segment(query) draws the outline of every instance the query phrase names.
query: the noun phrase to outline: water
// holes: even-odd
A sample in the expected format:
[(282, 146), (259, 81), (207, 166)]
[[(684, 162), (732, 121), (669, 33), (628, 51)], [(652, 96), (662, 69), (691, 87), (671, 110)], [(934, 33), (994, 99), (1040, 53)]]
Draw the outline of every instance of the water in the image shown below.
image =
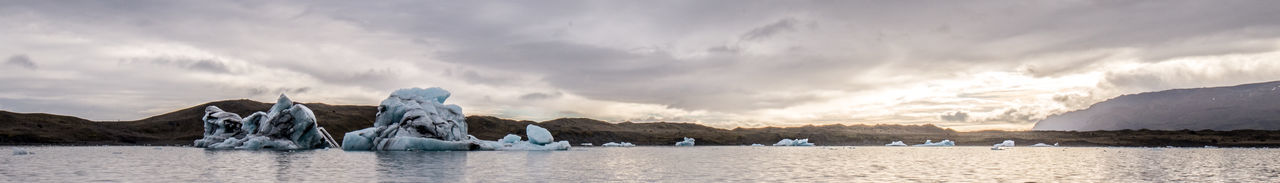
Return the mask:
[[(1188, 181), (1193, 182), (1273, 182), (1280, 179), (1280, 149), (1130, 148), (1043, 148), (1019, 147), (996, 152), (985, 147), (743, 147), (738, 146), (595, 148), (575, 148), (569, 151), (540, 152), (346, 152), (337, 149), (287, 152), (265, 151), (219, 151), (179, 147), (8, 147), (0, 155), (0, 182), (250, 182), (273, 181), (306, 182), (527, 182), (776, 182), (780, 181), (873, 182), (1152, 182)], [(9, 155), (13, 148), (22, 148), (35, 154)]]

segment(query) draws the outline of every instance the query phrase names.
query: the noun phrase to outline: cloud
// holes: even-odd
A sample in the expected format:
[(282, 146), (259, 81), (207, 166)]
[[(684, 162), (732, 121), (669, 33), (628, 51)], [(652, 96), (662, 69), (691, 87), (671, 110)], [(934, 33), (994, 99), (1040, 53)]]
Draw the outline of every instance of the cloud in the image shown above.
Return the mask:
[(22, 67), (22, 68), (31, 69), (33, 70), (38, 68), (37, 66), (28, 56), (19, 54), (20, 55), (15, 55), (10, 57), (5, 63), (6, 65)]
[(778, 21), (752, 30), (741, 35), (739, 39), (748, 41), (755, 40), (765, 39), (780, 33), (790, 31), (794, 31), (798, 20), (791, 18), (785, 18)]
[[(766, 1), (661, 1), (637, 3), (561, 1), (539, 2), (423, 2), (287, 1), (253, 2), (191, 1), (92, 3), (32, 1), (0, 1), (0, 53), (22, 53), (8, 58), (0, 75), (0, 94), (6, 109), (79, 115), (92, 119), (139, 118), (213, 100), (247, 98), (269, 101), (279, 92), (303, 101), (348, 104), (374, 104), (396, 88), (441, 86), (456, 93), (449, 101), (467, 107), (469, 113), (540, 121), (571, 115), (615, 121), (679, 120), (721, 127), (831, 123), (937, 123), (947, 128), (1021, 127), (1043, 116), (1077, 109), (1123, 94), (1176, 88), (1230, 85), (1279, 79), (1280, 65), (1274, 64), (1280, 43), (1279, 1), (1236, 1), (1228, 3), (1197, 1), (1130, 2), (1092, 1), (1060, 2), (910, 2), (819, 1), (782, 3)], [(25, 55), (38, 55), (38, 65)]]
[(522, 100), (539, 100), (552, 99), (557, 98), (562, 96), (563, 94), (559, 92), (549, 93), (540, 93), (534, 92), (536, 93), (531, 93), (523, 95), (522, 94), (519, 98)]
[(945, 113), (940, 116), (941, 119), (945, 121), (958, 121), (962, 122), (967, 120), (969, 116), (967, 113), (960, 111), (955, 111), (957, 112), (949, 113)]

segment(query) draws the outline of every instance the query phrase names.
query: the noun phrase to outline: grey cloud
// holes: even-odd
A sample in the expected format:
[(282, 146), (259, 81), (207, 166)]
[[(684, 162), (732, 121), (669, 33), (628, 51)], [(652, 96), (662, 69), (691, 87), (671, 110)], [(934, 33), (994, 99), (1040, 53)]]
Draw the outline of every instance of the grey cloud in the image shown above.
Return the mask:
[(966, 121), (969, 117), (968, 113), (967, 113), (960, 111), (956, 111), (952, 113), (945, 113), (940, 116), (941, 119), (945, 121), (956, 121), (961, 122)]
[(188, 69), (205, 71), (209, 72), (220, 73), (230, 73), (231, 71), (222, 62), (211, 60), (199, 60), (188, 64), (187, 67)]
[(272, 96), (280, 94), (292, 95), (297, 94), (303, 94), (311, 91), (311, 87), (287, 88), (270, 88), (259, 87), (255, 88), (247, 88), (246, 90), (248, 95), (253, 96), (258, 96), (267, 95)]
[(562, 96), (563, 94), (559, 92), (548, 93), (544, 93), (534, 92), (535, 93), (530, 93), (523, 95), (519, 97), (521, 100), (541, 100), (558, 98)]
[[(578, 1), (441, 2), (389, 1), (267, 2), (177, 1), (96, 3), (92, 2), (0, 1), (0, 16), (0, 22), (35, 23), (66, 34), (91, 40), (97, 45), (28, 52), (22, 49), (43, 48), (41, 42), (19, 42), (0, 46), (1, 51), (40, 55), (42, 69), (53, 69), (49, 63), (73, 63), (77, 60), (55, 60), (43, 56), (49, 53), (78, 53), (72, 57), (110, 60), (90, 54), (109, 48), (154, 44), (169, 45), (245, 60), (252, 65), (307, 74), (325, 83), (389, 90), (418, 80), (406, 77), (421, 72), (474, 85), (547, 87), (528, 91), (555, 91), (596, 100), (665, 105), (674, 108), (729, 113), (782, 108), (829, 99), (813, 92), (851, 93), (982, 72), (1024, 72), (1037, 77), (1052, 77), (1099, 70), (1095, 64), (1110, 61), (1108, 53), (1074, 59), (1046, 60), (1041, 58), (1125, 49), (1150, 62), (1193, 56), (1274, 51), (1273, 39), (1280, 38), (1278, 1), (1122, 1), (1024, 2), (819, 1), (786, 3), (767, 1), (657, 1), (641, 3), (586, 3)], [(191, 101), (248, 94), (261, 95), (312, 90), (275, 86), (247, 89), (129, 75), (140, 70), (110, 72), (67, 67), (89, 77), (111, 77), (105, 84), (43, 80), (60, 86), (86, 84), (107, 91), (171, 91), (176, 88), (223, 87), (223, 92), (183, 90), (194, 93), (161, 95), (186, 98), (165, 101)], [(1154, 73), (1139, 70), (1109, 73), (1099, 87), (1137, 91), (1276, 78), (1265, 73), (1275, 70), (1225, 70), (1221, 76), (1190, 72)], [(179, 69), (165, 74), (181, 74), (190, 71), (217, 73), (244, 72), (219, 59), (181, 58), (158, 64)], [(1002, 101), (1009, 96), (1027, 93), (994, 91), (966, 93), (956, 96)], [(408, 60), (418, 68), (369, 68), (370, 60)], [(1031, 110), (1018, 109), (992, 120), (1025, 121)], [(34, 96), (36, 84), (15, 85), (6, 80), (8, 91)], [(0, 27), (2, 33), (24, 33), (22, 29)], [(964, 111), (991, 111), (987, 105)], [(1088, 101), (1071, 96), (1062, 101)], [(65, 87), (50, 91), (77, 90)]]
[(1019, 111), (1018, 109), (1014, 109), (1010, 108), (1005, 110), (1001, 113), (993, 117), (988, 118), (983, 121), (992, 122), (1015, 123), (1030, 123), (1038, 121), (1037, 115), (1030, 112), (1024, 111)]
[(148, 63), (163, 66), (168, 66), (196, 71), (199, 71), (215, 73), (231, 73), (232, 71), (222, 61), (213, 59), (185, 58), (177, 57), (179, 58), (135, 58), (122, 60), (121, 63), (126, 63), (130, 64), (137, 63)]
[(27, 69), (31, 69), (33, 70), (38, 68), (36, 64), (27, 56), (22, 54), (18, 54), (20, 55), (15, 55), (10, 57), (5, 63), (6, 65), (22, 67)]
[(754, 29), (740, 36), (740, 39), (749, 41), (754, 40), (766, 39), (767, 38), (780, 33), (788, 31), (794, 31), (796, 26), (797, 22), (794, 18), (785, 18), (776, 22)]

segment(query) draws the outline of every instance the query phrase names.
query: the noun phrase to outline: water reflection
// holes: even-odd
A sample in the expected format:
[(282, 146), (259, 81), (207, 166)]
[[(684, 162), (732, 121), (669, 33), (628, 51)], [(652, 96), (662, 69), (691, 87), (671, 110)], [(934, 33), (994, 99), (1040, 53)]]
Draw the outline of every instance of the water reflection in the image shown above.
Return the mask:
[(377, 164), (376, 173), (377, 171), (379, 181), (410, 182), (462, 182), (466, 176), (467, 166), (467, 152), (461, 151), (444, 151), (442, 152), (376, 152)]
[(194, 148), (110, 147), (23, 147), (37, 154), (27, 155), (0, 155), (0, 182), (373, 182), (642, 182), (659, 181), (682, 182), (938, 182), (943, 181), (974, 182), (1273, 182), (1280, 179), (1280, 149), (1134, 148), (1017, 148), (1001, 151), (992, 151), (985, 147), (918, 148), (914, 147), (859, 147), (855, 149), (819, 147), (703, 147), (682, 148), (660, 147), (608, 148), (583, 148), (567, 151), (543, 152), (512, 152), (490, 151), (468, 152), (348, 152), (339, 150), (287, 151), (212, 151)]

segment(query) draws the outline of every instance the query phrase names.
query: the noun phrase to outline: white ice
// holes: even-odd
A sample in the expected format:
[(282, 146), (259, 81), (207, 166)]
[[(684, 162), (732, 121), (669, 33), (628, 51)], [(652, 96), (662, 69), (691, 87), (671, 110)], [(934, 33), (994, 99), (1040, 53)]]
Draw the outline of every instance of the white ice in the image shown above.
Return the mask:
[(1038, 143), (1030, 146), (1031, 147), (1056, 147), (1059, 145), (1056, 143), (1052, 145), (1050, 145), (1042, 143)]
[(506, 143), (513, 143), (521, 141), (522, 139), (523, 138), (518, 135), (513, 134), (509, 134), (499, 140), (499, 142)]
[(794, 140), (790, 139), (783, 139), (778, 142), (772, 145), (775, 146), (814, 146), (815, 144), (814, 143), (810, 143), (809, 144), (808, 139), (798, 139)]
[(695, 144), (695, 140), (694, 138), (684, 137), (684, 140), (676, 143), (675, 145), (678, 146), (694, 146)]
[(609, 142), (602, 145), (604, 147), (634, 147), (635, 145), (631, 143), (627, 142), (620, 142), (622, 143), (614, 142)]
[(529, 142), (540, 145), (544, 144), (548, 144), (554, 142), (554, 139), (551, 134), (547, 129), (534, 125), (528, 125), (526, 129), (526, 134), (529, 138)]
[(237, 114), (226, 112), (215, 106), (206, 107), (203, 119), (205, 129), (203, 138), (194, 141), (196, 147), (201, 147), (215, 149), (267, 149), (286, 150), (323, 148), (328, 147), (316, 126), (317, 120), (312, 110), (301, 104), (295, 104), (286, 96), (282, 94), (274, 105), (266, 112), (256, 112), (246, 118), (242, 118)]
[(1015, 142), (1012, 140), (1006, 140), (1001, 143), (997, 144), (994, 144), (992, 148), (994, 150), (998, 150), (1003, 147), (1013, 147), (1015, 146)]
[(373, 127), (346, 133), (343, 140), (343, 150), (405, 151), (437, 151), (460, 150), (567, 150), (570, 146), (568, 141), (555, 142), (548, 130), (534, 125), (526, 126), (526, 136), (530, 141), (522, 141), (519, 135), (510, 134), (497, 141), (481, 140), (467, 134), (467, 122), (460, 106), (449, 104), (443, 104), (451, 94), (446, 90), (436, 87), (426, 89), (418, 88), (401, 89), (394, 92), (379, 105)]
[(750, 146), (756, 147), (757, 146), (765, 146), (761, 144), (751, 144)]
[(888, 144), (885, 144), (885, 146), (907, 146), (907, 144), (906, 144), (902, 141), (894, 141)]
[(12, 150), (12, 155), (29, 155), (34, 154), (34, 153), (21, 148), (15, 148), (13, 149)]
[(930, 140), (925, 140), (927, 141), (923, 144), (919, 144), (915, 145), (912, 146), (927, 146), (931, 147), (936, 146), (955, 146), (955, 145), (954, 141), (946, 140), (944, 140), (940, 142), (935, 143)]

